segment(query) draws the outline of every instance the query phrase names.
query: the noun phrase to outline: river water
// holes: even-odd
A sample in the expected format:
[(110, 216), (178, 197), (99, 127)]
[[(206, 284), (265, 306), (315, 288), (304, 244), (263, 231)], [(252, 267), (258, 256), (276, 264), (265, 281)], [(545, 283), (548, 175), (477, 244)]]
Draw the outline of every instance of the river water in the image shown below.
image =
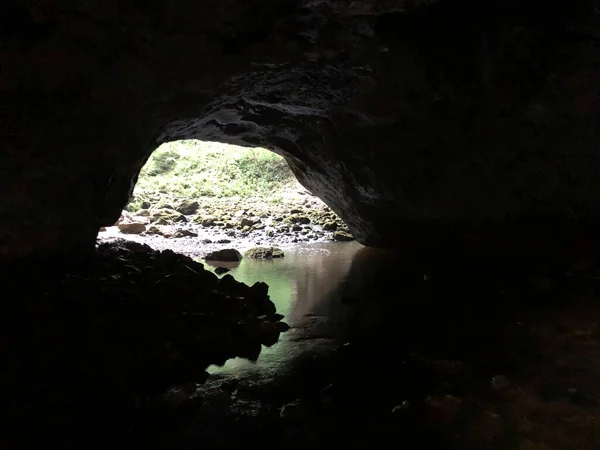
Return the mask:
[(239, 281), (250, 285), (259, 280), (268, 283), (272, 300), (292, 328), (281, 335), (279, 343), (264, 349), (256, 362), (236, 358), (209, 368), (210, 378), (199, 390), (203, 409), (179, 427), (176, 437), (168, 436), (169, 448), (176, 449), (241, 447), (252, 444), (264, 449), (329, 448), (363, 449), (394, 444), (402, 448), (478, 449), (549, 448), (599, 448), (597, 426), (600, 416), (600, 394), (597, 387), (600, 374), (600, 281), (583, 273), (520, 258), (472, 260), (453, 254), (422, 258), (367, 248), (357, 243), (322, 242), (283, 247), (285, 258), (271, 261), (244, 260), (229, 272)]
[(210, 270), (214, 270), (216, 266), (224, 266), (232, 268), (230, 274), (238, 281), (251, 285), (258, 281), (265, 281), (269, 286), (269, 294), (279, 313), (285, 316), (284, 320), (291, 328), (288, 332), (282, 333), (280, 340), (277, 344), (269, 348), (264, 348), (256, 363), (242, 358), (231, 359), (223, 367), (213, 366), (207, 371), (214, 375), (247, 377), (247, 376), (268, 378), (286, 373), (292, 367), (295, 360), (301, 358), (307, 353), (314, 354), (339, 344), (340, 338), (339, 334), (347, 317), (347, 307), (342, 300), (348, 296), (349, 283), (348, 274), (353, 260), (358, 252), (365, 249), (362, 245), (356, 242), (343, 243), (331, 242), (316, 243), (284, 247), (285, 258), (271, 260), (258, 260), (244, 259), (238, 264), (228, 264), (218, 263), (213, 266), (199, 259)]

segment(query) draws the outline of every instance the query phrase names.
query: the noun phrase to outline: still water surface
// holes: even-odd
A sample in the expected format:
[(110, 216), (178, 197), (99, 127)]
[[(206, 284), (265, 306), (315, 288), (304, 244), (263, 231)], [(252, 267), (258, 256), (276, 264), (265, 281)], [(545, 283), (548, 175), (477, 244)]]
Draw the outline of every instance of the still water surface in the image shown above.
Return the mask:
[[(248, 285), (260, 280), (268, 282), (272, 299), (293, 329), (282, 335), (279, 343), (264, 350), (255, 363), (242, 359), (229, 360), (223, 367), (210, 367), (212, 375), (200, 390), (205, 412), (181, 434), (184, 450), (195, 449), (201, 443), (216, 443), (213, 448), (246, 447), (249, 434), (261, 448), (331, 448), (364, 449), (395, 443), (403, 448), (513, 449), (518, 448), (570, 448), (598, 448), (600, 357), (600, 313), (598, 280), (538, 261), (494, 255), (473, 259), (452, 253), (434, 256), (397, 254), (363, 247), (356, 243), (323, 243), (287, 248), (285, 259), (273, 261), (244, 261), (230, 273)], [(348, 342), (336, 352), (328, 351)]]
[[(211, 366), (207, 371), (213, 375), (254, 376), (269, 377), (284, 373), (289, 370), (295, 360), (304, 356), (308, 353), (314, 354), (322, 350), (328, 350), (337, 345), (339, 336), (338, 332), (345, 321), (347, 309), (342, 300), (352, 289), (348, 276), (352, 262), (358, 252), (366, 249), (358, 242), (340, 243), (332, 243), (307, 244), (284, 248), (285, 258), (265, 261), (245, 259), (229, 272), (236, 280), (251, 285), (258, 281), (265, 281), (269, 286), (269, 294), (276, 307), (278, 312), (285, 315), (284, 321), (292, 327), (288, 332), (282, 334), (278, 343), (268, 349), (264, 347), (256, 363), (242, 358), (230, 359), (223, 367)], [(215, 269), (206, 262), (201, 260), (210, 271)]]

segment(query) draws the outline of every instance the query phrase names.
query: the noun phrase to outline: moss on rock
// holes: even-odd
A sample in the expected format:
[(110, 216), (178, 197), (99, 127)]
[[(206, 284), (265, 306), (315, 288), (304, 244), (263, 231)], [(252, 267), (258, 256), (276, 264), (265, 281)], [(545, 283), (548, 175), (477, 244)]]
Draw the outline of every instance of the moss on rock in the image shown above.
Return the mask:
[(276, 247), (255, 247), (247, 250), (244, 256), (248, 258), (255, 259), (271, 259), (280, 258), (284, 257), (284, 252), (280, 249)]

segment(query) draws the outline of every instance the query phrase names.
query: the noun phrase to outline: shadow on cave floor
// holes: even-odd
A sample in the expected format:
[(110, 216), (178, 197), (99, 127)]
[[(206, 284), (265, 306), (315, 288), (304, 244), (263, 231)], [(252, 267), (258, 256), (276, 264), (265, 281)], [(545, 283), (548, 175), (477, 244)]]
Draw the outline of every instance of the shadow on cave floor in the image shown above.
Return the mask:
[[(599, 405), (600, 355), (600, 259), (560, 265), (525, 259), (464, 260), (455, 254), (425, 262), (360, 246), (331, 258), (316, 258), (311, 270), (328, 283), (315, 290), (310, 278), (304, 281), (307, 294), (284, 312), (292, 328), (270, 350), (284, 349), (282, 370), (273, 370), (259, 358), (260, 343), (271, 346), (275, 340), (261, 332), (272, 329), (280, 317), (272, 313), (287, 306), (266, 300), (260, 284), (250, 288), (234, 284), (230, 275), (219, 279), (194, 265), (193, 261), (170, 253), (159, 255), (147, 248), (133, 245), (133, 255), (104, 246), (101, 283), (67, 298), (58, 308), (43, 300), (35, 311), (36, 321), (23, 332), (24, 313), (16, 302), (2, 318), (16, 336), (39, 333), (38, 326), (50, 329), (39, 348), (20, 342), (0, 341), (7, 361), (18, 359), (26, 368), (12, 378), (8, 372), (2, 376), (3, 391), (13, 407), (11, 434), (18, 423), (23, 436), (50, 422), (62, 424), (67, 437), (61, 441), (61, 448), (82, 448), (115, 440), (139, 448), (157, 449), (228, 448), (254, 446), (262, 448), (334, 448), (359, 449), (391, 444), (404, 449), (600, 449)], [(166, 341), (193, 364), (175, 365), (177, 377), (199, 372), (211, 362), (239, 356), (257, 360), (254, 371), (242, 371), (224, 364), (196, 391), (194, 401), (155, 410), (147, 405), (126, 413), (116, 397), (172, 381), (172, 353), (162, 361)], [(96, 420), (103, 413), (136, 420), (136, 425), (120, 435), (100, 420), (81, 437), (89, 416)], [(26, 415), (30, 423), (15, 422), (19, 411), (35, 410), (36, 397), (19, 397), (32, 388), (37, 396), (55, 388), (57, 397), (40, 409), (42, 415)], [(65, 417), (60, 410), (69, 394), (79, 418)], [(208, 314), (189, 315), (198, 293)], [(98, 360), (99, 355), (114, 360), (100, 378), (91, 368), (106, 369)], [(321, 318), (309, 339), (301, 329), (315, 317)], [(292, 261), (288, 269), (300, 281), (307, 271)], [(92, 294), (99, 306), (92, 310), (80, 305)], [(116, 379), (116, 393), (104, 387), (107, 375)], [(131, 305), (118, 295), (124, 292), (137, 294)], [(64, 326), (74, 327), (68, 341), (61, 333)], [(304, 350), (288, 356), (302, 343), (309, 342)], [(64, 380), (48, 375), (59, 368)], [(248, 305), (253, 305), (250, 321), (246, 320)], [(4, 448), (26, 448), (13, 442)], [(74, 307), (80, 314), (70, 324)], [(123, 275), (112, 276), (116, 264)], [(91, 383), (77, 385), (82, 376)], [(32, 358), (45, 359), (37, 367)], [(174, 260), (184, 271), (173, 270)], [(70, 276), (77, 281), (88, 275)], [(239, 278), (250, 277), (240, 271)]]
[[(331, 351), (306, 353), (290, 359), (286, 373), (249, 375), (234, 369), (218, 371), (201, 390), (204, 400), (203, 408), (178, 425), (176, 436), (170, 435), (164, 447), (192, 449), (201, 441), (204, 449), (254, 444), (263, 448), (366, 448), (392, 444), (400, 448), (517, 449), (567, 449), (600, 448), (600, 387), (600, 279), (596, 261), (561, 267), (529, 260), (462, 261), (456, 257), (420, 265), (396, 254), (363, 248), (355, 252), (349, 270), (333, 290), (320, 293), (321, 311), (330, 321), (328, 332), (333, 335)], [(293, 335), (287, 335), (279, 345), (286, 345)], [(332, 269), (324, 266), (325, 275)]]

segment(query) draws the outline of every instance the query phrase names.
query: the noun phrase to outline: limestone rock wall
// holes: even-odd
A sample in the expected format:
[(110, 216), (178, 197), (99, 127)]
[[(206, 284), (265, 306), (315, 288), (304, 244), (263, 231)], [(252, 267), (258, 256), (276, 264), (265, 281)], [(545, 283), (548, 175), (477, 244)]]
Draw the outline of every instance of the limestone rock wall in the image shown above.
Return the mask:
[(600, 1), (594, 0), (548, 2), (500, 0), (484, 2), (462, 0), (430, 1), (208, 0), (204, 1), (66, 0), (7, 0), (0, 8), (1, 45), (0, 50), (0, 259), (47, 251), (92, 249), (98, 227), (114, 223), (128, 199), (142, 165), (159, 144), (172, 139), (193, 138), (265, 146), (285, 156), (298, 179), (342, 216), (361, 243), (377, 246), (433, 246), (450, 241), (506, 246), (518, 234), (523, 241), (558, 242), (573, 229), (596, 227), (600, 210), (599, 143), (600, 81)]

